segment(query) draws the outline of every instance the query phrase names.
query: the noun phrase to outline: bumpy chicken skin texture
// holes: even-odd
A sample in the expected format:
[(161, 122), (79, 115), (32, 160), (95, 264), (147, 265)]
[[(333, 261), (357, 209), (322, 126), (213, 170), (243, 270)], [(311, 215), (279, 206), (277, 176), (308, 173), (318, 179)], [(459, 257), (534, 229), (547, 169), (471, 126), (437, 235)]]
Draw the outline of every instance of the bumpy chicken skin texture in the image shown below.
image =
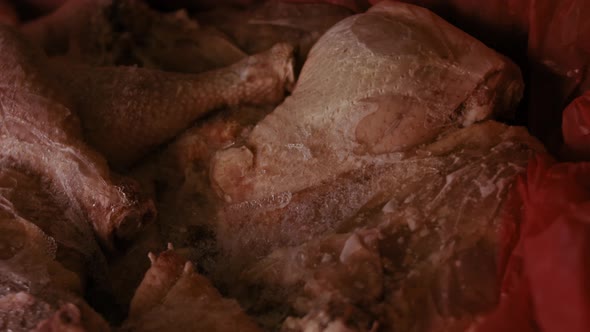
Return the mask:
[(41, 176), (50, 183), (53, 190), (66, 200), (72, 213), (82, 220), (91, 224), (95, 233), (105, 247), (114, 249), (117, 241), (126, 241), (133, 237), (144, 223), (151, 222), (155, 216), (155, 210), (152, 202), (142, 196), (134, 182), (111, 173), (105, 160), (83, 142), (77, 118), (66, 108), (40, 95), (10, 88), (0, 88), (0, 95), (3, 101), (0, 107), (0, 156), (6, 163)]
[[(497, 232), (510, 187), (532, 153), (544, 150), (523, 128), (514, 128), (487, 120), (510, 112), (522, 96), (522, 81), (518, 69), (511, 62), (424, 9), (400, 3), (385, 2), (366, 13), (343, 20), (327, 32), (312, 49), (292, 96), (254, 127), (244, 145), (218, 152), (211, 167), (211, 180), (226, 203), (218, 218), (218, 240), (228, 264), (221, 263), (214, 275), (238, 297), (245, 295), (244, 303), (253, 303), (249, 289), (262, 289), (263, 295), (248, 310), (263, 319), (278, 314), (277, 324), (283, 323), (285, 312), (293, 316), (282, 324), (286, 331), (341, 329), (367, 331), (381, 327), (403, 331), (431, 331), (438, 325), (441, 331), (464, 330), (478, 314), (494, 305), (498, 295), (495, 280), (497, 266), (496, 251), (500, 245)], [(247, 282), (236, 281), (240, 271)], [(424, 308), (424, 316), (415, 315)]]
[[(92, 223), (103, 245), (110, 248), (134, 234), (143, 223), (154, 217), (155, 212), (152, 206), (137, 195), (130, 182), (110, 174), (105, 161), (82, 142), (82, 132), (93, 138), (103, 134), (102, 139), (111, 139), (109, 144), (120, 143), (110, 132), (92, 136), (94, 122), (90, 123), (91, 128), (79, 126), (79, 116), (84, 126), (91, 111), (103, 116), (90, 121), (113, 121), (117, 126), (118, 133), (138, 140), (138, 144), (144, 144), (141, 139), (146, 132), (153, 132), (156, 138), (147, 141), (160, 143), (185, 128), (200, 112), (225, 105), (238, 105), (242, 103), (275, 103), (281, 98), (286, 85), (292, 83), (291, 54), (292, 48), (284, 43), (263, 54), (249, 58), (227, 69), (205, 74), (198, 77), (129, 68), (100, 68), (68, 65), (60, 62), (50, 63), (41, 52), (30, 45), (8, 27), (0, 30), (0, 46), (6, 56), (0, 62), (2, 71), (3, 129), (1, 144), (6, 148), (2, 153), (8, 164), (36, 173), (51, 183), (51, 189), (64, 194), (62, 198), (72, 205), (72, 212), (83, 221), (87, 219)], [(127, 117), (129, 108), (141, 111), (140, 107), (149, 106), (154, 94), (158, 94), (160, 103), (152, 111)], [(122, 117), (100, 112), (120, 102), (125, 109), (118, 108)], [(182, 105), (181, 112), (166, 113), (171, 105)], [(59, 326), (60, 320), (50, 319), (45, 326)], [(88, 94), (100, 94), (95, 100), (89, 100)], [(145, 127), (134, 131), (144, 123)]]
[(155, 70), (127, 67), (95, 67), (80, 65), (71, 65), (61, 62), (48, 62), (43, 54), (7, 28), (2, 28), (0, 32), (2, 52), (9, 55), (1, 59), (0, 67), (4, 76), (1, 83), (44, 95), (56, 100), (75, 111), (81, 120), (86, 140), (107, 158), (114, 167), (125, 167), (135, 162), (151, 149), (173, 137), (202, 115), (214, 109), (230, 105), (275, 103), (284, 97), (285, 88), (293, 84), (292, 57), (292, 47), (286, 44), (278, 44), (266, 52), (249, 57), (231, 66), (206, 73), (192, 75), (167, 73)]
[(521, 98), (523, 85), (518, 67), (505, 58), (424, 8), (396, 2), (385, 1), (371, 8), (368, 12), (344, 19), (326, 32), (314, 46), (304, 66), (292, 95), (254, 128), (245, 145), (221, 152), (216, 156), (212, 170), (212, 179), (222, 196), (229, 201), (236, 202), (267, 198), (274, 194), (297, 191), (368, 164), (388, 161), (394, 152), (400, 152), (429, 141), (446, 128), (466, 126), (510, 111)]
[[(335, 40), (317, 48), (294, 97), (262, 123), (241, 148), (219, 153), (213, 165), (213, 180), (224, 199), (231, 202), (220, 212), (219, 239), (227, 257), (220, 257), (217, 282), (235, 283), (231, 293), (239, 296), (253, 288), (263, 292), (244, 301), (257, 316), (269, 308), (280, 320), (270, 320), (274, 330), (282, 323), (283, 330), (374, 330), (378, 328), (427, 331), (434, 325), (445, 331), (464, 330), (479, 311), (484, 310), (496, 300), (495, 279), (497, 238), (495, 232), (510, 184), (533, 150), (542, 150), (522, 129), (512, 129), (494, 122), (471, 125), (512, 107), (521, 91), (519, 75), (510, 63), (475, 42), (458, 42), (465, 37), (419, 9), (400, 10), (385, 4), (330, 35)], [(10, 106), (27, 104), (26, 108), (50, 108), (49, 117), (60, 114), (56, 133), (40, 128), (25, 112), (1, 113), (13, 128), (32, 123), (31, 129), (4, 141), (5, 146), (31, 147), (31, 155), (13, 151), (6, 156), (9, 165), (39, 172), (48, 179), (80, 167), (86, 175), (86, 161), (92, 159), (89, 178), (109, 178), (103, 161), (79, 142), (81, 127), (88, 140), (120, 168), (133, 163), (153, 147), (173, 137), (207, 109), (229, 104), (258, 103), (257, 84), (271, 103), (281, 99), (284, 85), (292, 81), (288, 48), (280, 46), (263, 55), (253, 57), (227, 70), (196, 77), (130, 68), (97, 68), (53, 62), (49, 66), (40, 52), (13, 50), (14, 57), (0, 66), (17, 80), (8, 88)], [(234, 302), (225, 299), (181, 257), (171, 250), (150, 258), (152, 265), (132, 302), (130, 316), (122, 330), (259, 330)], [(77, 298), (61, 294), (54, 297), (15, 293), (0, 299), (0, 307), (20, 308), (43, 315), (39, 329), (58, 330), (105, 327)], [(194, 162), (207, 163), (213, 150), (238, 142), (234, 124), (214, 121), (182, 137), (169, 151), (181, 170)], [(74, 273), (56, 289), (78, 289), (76, 276), (84, 271), (70, 254), (58, 262)], [(138, 224), (121, 222), (132, 227), (118, 227), (101, 229), (101, 238), (127, 237)], [(66, 167), (59, 170), (30, 167), (56, 155)], [(52, 137), (48, 153), (28, 141), (37, 134)], [(409, 31), (413, 37), (389, 48), (389, 34)], [(341, 53), (356, 59), (385, 59), (377, 71), (370, 61), (337, 60)], [(236, 87), (251, 70), (256, 78), (252, 89)], [(435, 23), (435, 30), (404, 18), (415, 14), (418, 21)], [(211, 82), (229, 92), (226, 96), (207, 89)], [(402, 79), (401, 83), (379, 78), (381, 71)], [(282, 69), (272, 71), (269, 83), (265, 72), (275, 63)], [(333, 84), (328, 79), (344, 72), (347, 77)], [(169, 108), (175, 98), (181, 98), (180, 111)], [(77, 112), (81, 119), (81, 126), (62, 104)], [(457, 54), (462, 47), (470, 48), (474, 57)], [(259, 71), (252, 69), (252, 62), (263, 63)], [(403, 88), (424, 90), (414, 95)], [(119, 181), (115, 179), (107, 181), (106, 189)], [(207, 184), (202, 179), (184, 184)], [(277, 54), (287, 61), (272, 61)], [(96, 183), (79, 181), (94, 188)], [(86, 214), (87, 204), (78, 209)]]
[(20, 167), (41, 175), (53, 184), (53, 189), (66, 195), (74, 213), (84, 217), (92, 224), (96, 233), (106, 247), (113, 248), (115, 238), (123, 239), (136, 232), (138, 226), (153, 219), (155, 212), (151, 202), (141, 198), (133, 183), (111, 174), (105, 160), (84, 143), (78, 118), (67, 108), (69, 104), (67, 92), (53, 82), (43, 53), (25, 41), (13, 30), (7, 27), (0, 27), (0, 49), (3, 55), (0, 61), (0, 92), (3, 102), (0, 106), (0, 114), (2, 121), (0, 140), (2, 158)]
[(270, 104), (278, 102), (283, 98), (286, 86), (290, 86), (294, 80), (292, 69), (292, 47), (286, 44), (278, 44), (267, 51), (247, 58), (229, 67), (195, 75), (167, 73), (149, 69), (116, 67), (104, 68), (58, 66), (54, 67), (58, 83), (70, 92), (74, 107), (78, 112), (86, 139), (114, 165), (119, 167), (130, 165), (155, 147), (169, 140), (188, 127), (198, 118), (210, 111), (225, 106), (235, 106), (243, 104)]

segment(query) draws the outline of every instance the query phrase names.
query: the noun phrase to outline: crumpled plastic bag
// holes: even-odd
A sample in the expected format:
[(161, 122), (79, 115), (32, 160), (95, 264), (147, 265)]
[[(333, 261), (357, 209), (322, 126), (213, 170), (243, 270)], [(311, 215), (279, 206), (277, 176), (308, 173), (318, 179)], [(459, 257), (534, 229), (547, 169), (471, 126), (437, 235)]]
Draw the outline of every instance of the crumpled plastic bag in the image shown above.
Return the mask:
[(590, 160), (590, 89), (581, 96), (577, 98), (563, 111), (562, 118), (562, 129), (564, 141), (563, 156), (571, 160)]
[[(511, 204), (522, 207), (516, 211), (516, 220), (520, 223), (513, 233), (505, 233), (509, 240), (503, 255), (508, 257), (503, 275), (501, 300), (496, 310), (485, 317), (475, 331), (480, 332), (534, 332), (538, 331), (553, 332), (577, 332), (590, 331), (590, 227), (590, 163), (557, 163), (547, 156), (539, 156), (529, 162), (527, 172), (518, 181), (516, 199), (522, 204)], [(513, 220), (506, 220), (509, 229)]]

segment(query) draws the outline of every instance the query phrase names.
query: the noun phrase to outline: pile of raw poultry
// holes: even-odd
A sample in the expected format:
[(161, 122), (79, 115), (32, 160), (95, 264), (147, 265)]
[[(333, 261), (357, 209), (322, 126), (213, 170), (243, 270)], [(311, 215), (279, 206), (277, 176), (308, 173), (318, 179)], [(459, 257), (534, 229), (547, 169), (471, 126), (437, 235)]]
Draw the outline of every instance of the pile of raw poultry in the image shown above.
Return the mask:
[(149, 4), (136, 0), (5, 1), (0, 2), (0, 329), (4, 331), (476, 331), (589, 331), (588, 261), (590, 200), (590, 164), (579, 162), (590, 158), (590, 94), (586, 94), (590, 28), (584, 18), (590, 7), (582, 1), (426, 1), (266, 1), (153, 1)]

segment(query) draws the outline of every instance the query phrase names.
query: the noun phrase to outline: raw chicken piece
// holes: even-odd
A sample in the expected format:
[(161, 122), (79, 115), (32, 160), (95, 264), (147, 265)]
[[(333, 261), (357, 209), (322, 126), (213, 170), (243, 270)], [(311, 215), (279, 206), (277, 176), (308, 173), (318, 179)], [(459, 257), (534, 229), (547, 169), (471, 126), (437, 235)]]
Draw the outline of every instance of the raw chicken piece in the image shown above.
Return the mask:
[(229, 105), (275, 103), (283, 99), (285, 90), (294, 80), (292, 68), (292, 47), (286, 44), (278, 44), (266, 52), (247, 58), (229, 67), (196, 75), (176, 74), (153, 70), (129, 67), (95, 67), (80, 65), (75, 66), (59, 62), (48, 62), (41, 53), (8, 28), (1, 28), (0, 33), (0, 49), (4, 56), (0, 61), (0, 69), (3, 75), (0, 83), (43, 95), (59, 101), (76, 111), (81, 120), (85, 138), (90, 144), (105, 156), (111, 165), (121, 168), (130, 165), (155, 147), (172, 138), (208, 111)]
[(0, 158), (7, 163), (41, 176), (51, 183), (52, 190), (61, 194), (79, 220), (86, 220), (91, 223), (97, 236), (105, 247), (113, 249), (117, 241), (132, 238), (142, 224), (149, 222), (156, 216), (152, 202), (142, 197), (132, 181), (111, 174), (104, 159), (91, 149), (83, 142), (78, 118), (59, 102), (67, 104), (68, 98), (64, 90), (58, 89), (53, 83), (43, 54), (24, 41), (10, 28), (0, 27), (0, 50), (3, 56), (0, 60), (0, 97), (2, 101), (0, 108)]
[(51, 183), (45, 179), (40, 174), (36, 174), (30, 170), (23, 170), (6, 165), (6, 160), (2, 160), (0, 164), (0, 206), (5, 213), (21, 218), (34, 225), (54, 242), (54, 254), (61, 265), (74, 273), (76, 284), (80, 285), (72, 288), (81, 293), (87, 278), (105, 278), (106, 262), (95, 240), (92, 227), (81, 215), (72, 212), (68, 205), (68, 198), (51, 190)]
[(291, 60), (292, 48), (286, 44), (277, 44), (268, 51), (245, 59), (229, 67), (196, 75), (185, 75), (168, 73), (144, 69), (115, 67), (111, 68), (63, 68), (59, 81), (71, 92), (84, 129), (86, 139), (114, 165), (119, 166), (130, 165), (155, 147), (172, 138), (185, 129), (198, 118), (210, 111), (225, 106), (236, 106), (242, 104), (270, 104), (278, 102), (284, 97), (285, 85), (290, 85), (294, 81)]
[(352, 12), (344, 7), (326, 4), (313, 3), (299, 4), (287, 3), (280, 1), (267, 1), (260, 5), (254, 5), (245, 10), (239, 10), (234, 8), (222, 7), (206, 12), (197, 14), (200, 23), (206, 26), (214, 26), (232, 38), (238, 46), (249, 54), (257, 53), (266, 49), (279, 42), (287, 42), (297, 47), (297, 69), (301, 67), (306, 58), (309, 51), (318, 39), (333, 25), (352, 14)]
[(216, 226), (216, 210), (219, 200), (211, 187), (209, 177), (209, 160), (217, 151), (242, 141), (254, 124), (271, 111), (272, 107), (239, 107), (224, 110), (199, 121), (196, 125), (178, 137), (161, 152), (132, 172), (132, 176), (154, 192), (157, 197), (158, 220), (163, 237), (177, 247), (190, 250), (190, 260), (199, 262), (200, 271), (210, 271), (217, 249), (215, 238)]
[(310, 53), (292, 95), (254, 128), (244, 146), (229, 149), (218, 154), (212, 167), (212, 180), (220, 193), (229, 203), (265, 199), (284, 193), (296, 192), (367, 165), (397, 160), (400, 152), (431, 140), (447, 128), (464, 126), (510, 112), (522, 95), (523, 84), (518, 68), (508, 60), (425, 9), (397, 2), (385, 1), (371, 8), (368, 12), (345, 19), (328, 31), (316, 44)]
[(72, 331), (95, 332), (105, 332), (110, 331), (108, 324), (84, 302), (78, 297), (70, 294), (52, 290), (48, 290), (46, 294), (34, 296), (24, 291), (17, 291), (0, 296), (0, 327), (3, 331), (24, 332), (34, 331), (45, 332)]
[[(400, 3), (385, 2), (363, 14), (346, 19), (327, 32), (313, 47), (292, 95), (254, 128), (243, 145), (216, 153), (211, 166), (211, 180), (227, 203), (219, 215), (218, 237), (221, 253), (213, 280), (227, 288), (267, 327), (275, 328), (288, 316), (284, 330), (331, 330), (462, 331), (479, 313), (492, 307), (498, 298), (496, 252), (499, 246), (498, 224), (512, 183), (533, 152), (544, 148), (523, 129), (506, 126), (486, 119), (508, 114), (522, 95), (522, 82), (519, 71), (511, 62), (424, 9)], [(234, 277), (245, 270), (242, 281)]]
[[(25, 170), (41, 177), (50, 184), (50, 188), (68, 207), (68, 213), (75, 217), (75, 223), (90, 223), (96, 235), (104, 246), (112, 249), (132, 238), (143, 224), (151, 222), (155, 216), (155, 210), (152, 202), (141, 195), (133, 182), (127, 179), (111, 174), (104, 159), (84, 144), (80, 136), (79, 124), (76, 117), (67, 109), (60, 105), (34, 93), (23, 92), (8, 88), (0, 88), (0, 96), (2, 103), (0, 107), (0, 159), (6, 165)], [(85, 228), (84, 224), (75, 227)]]
[(41, 179), (34, 175), (1, 165), (0, 170), (0, 329), (11, 331), (109, 331), (109, 326), (81, 299), (88, 273), (94, 273), (93, 280), (104, 276), (104, 268), (105, 260), (100, 252), (92, 234), (90, 226), (73, 213), (68, 211), (65, 203), (48, 190)]
[[(141, 92), (145, 103), (154, 104), (151, 96), (140, 90), (142, 84), (156, 81), (166, 87), (162, 80), (176, 79), (184, 83), (191, 78), (179, 75), (171, 77), (164, 73), (150, 71), (135, 73), (131, 68), (129, 77), (123, 77), (120, 91), (112, 85), (101, 91), (100, 73), (107, 71), (113, 75), (117, 74), (117, 69), (98, 69), (87, 67), (68, 68), (63, 70), (77, 79), (88, 78), (88, 93), (99, 91), (107, 95), (110, 88), (118, 99), (117, 93), (124, 93), (127, 98), (108, 101), (103, 99), (88, 99), (79, 95), (80, 85), (72, 83), (70, 91), (62, 85), (58, 91), (52, 81), (58, 74), (65, 81), (63, 72), (52, 75), (57, 69), (39, 65), (45, 62), (42, 54), (28, 45), (10, 30), (5, 29), (1, 32), (3, 53), (2, 72), (6, 74), (3, 84), (10, 87), (2, 90), (3, 107), (0, 146), (4, 147), (0, 155), (14, 165), (38, 173), (52, 183), (52, 190), (63, 193), (63, 199), (72, 204), (71, 213), (75, 213), (81, 223), (90, 221), (105, 247), (113, 249), (121, 244), (126, 246), (142, 225), (151, 221), (155, 216), (155, 210), (151, 202), (142, 198), (132, 182), (111, 175), (105, 161), (82, 142), (78, 118), (58, 102), (68, 105), (85, 115), (96, 110), (99, 103), (110, 110), (113, 103), (141, 111), (141, 104), (128, 104), (135, 92)], [(140, 246), (134, 245), (125, 256), (116, 259), (111, 270), (117, 277), (114, 285), (119, 302), (126, 303), (136, 283), (136, 276), (142, 275), (145, 270), (140, 262), (133, 262), (136, 253), (157, 249), (157, 239), (149, 238)], [(228, 77), (229, 81), (222, 83), (232, 85), (233, 75), (245, 74), (245, 80), (268, 68), (262, 56), (249, 58), (244, 63), (216, 73)], [(147, 119), (147, 128), (139, 129), (136, 138), (142, 144), (141, 139), (143, 133), (158, 126), (164, 130), (183, 130), (171, 128), (171, 122), (152, 122)], [(248, 89), (247, 83), (237, 87), (236, 103), (240, 100), (242, 92), (252, 100), (275, 98), (274, 93), (260, 96), (239, 89)], [(135, 91), (125, 83), (141, 74), (154, 76), (140, 81)], [(279, 45), (269, 53), (269, 57), (284, 51), (284, 58), (288, 58), (289, 46)], [(177, 85), (170, 84), (170, 98), (181, 99), (183, 95)], [(139, 123), (128, 121), (122, 131), (133, 136), (133, 131)], [(95, 135), (97, 140), (108, 138), (112, 144), (120, 141), (116, 137)], [(207, 98), (215, 98), (214, 91), (198, 91)], [(215, 84), (215, 79), (205, 81), (215, 73), (200, 77), (202, 82)], [(131, 264), (122, 270), (127, 272), (123, 276), (119, 273), (123, 264), (131, 259)], [(79, 104), (72, 102), (71, 92), (81, 99)], [(168, 111), (166, 100), (160, 99), (162, 109)], [(152, 87), (160, 96), (167, 93)], [(156, 117), (165, 115), (156, 108)], [(90, 121), (110, 121), (107, 117)], [(190, 91), (186, 91), (185, 98), (191, 98)], [(251, 85), (256, 88), (256, 76)], [(113, 119), (120, 124), (124, 119)], [(275, 81), (261, 83), (270, 85)], [(181, 126), (188, 126), (191, 122), (187, 122)], [(231, 94), (232, 86), (226, 92)], [(89, 74), (84, 69), (95, 72)], [(98, 123), (90, 122), (91, 127)]]
[[(288, 331), (321, 330), (344, 326), (355, 331), (368, 331), (375, 327), (385, 330), (406, 331), (464, 331), (478, 314), (490, 309), (497, 303), (499, 292), (497, 281), (499, 248), (503, 245), (501, 236), (507, 197), (516, 175), (523, 171), (531, 154), (544, 148), (524, 129), (490, 121), (448, 133), (433, 143), (417, 150), (415, 156), (398, 162), (359, 170), (326, 184), (295, 194), (287, 206), (270, 206), (240, 218), (233, 216), (230, 222), (242, 222), (239, 226), (227, 223), (231, 229), (223, 232), (224, 238), (243, 243), (235, 247), (236, 262), (252, 262), (242, 275), (242, 280), (228, 282), (239, 289), (233, 291), (241, 295), (249, 289), (261, 290), (249, 311), (261, 316), (278, 317), (273, 324), (282, 322), (281, 312), (290, 313), (293, 317), (286, 320), (283, 328)], [(257, 261), (258, 254), (272, 246), (276, 248), (299, 243), (303, 245), (277, 249), (261, 261)]]
[(92, 65), (124, 65), (135, 64), (145, 67), (151, 67), (164, 70), (196, 73), (229, 65), (245, 57), (245, 53), (229, 42), (227, 38), (213, 28), (203, 29), (183, 11), (167, 14), (157, 13), (141, 2), (136, 0), (112, 1), (70, 0), (57, 10), (49, 15), (23, 25), (22, 30), (27, 37), (42, 46), (49, 55), (66, 55), (68, 59)]
[(160, 331), (164, 330), (175, 331), (260, 331), (254, 322), (244, 314), (236, 301), (224, 299), (210, 283), (207, 279), (195, 272), (192, 265), (184, 259), (171, 248), (158, 256), (150, 254), (152, 266), (147, 272), (131, 303), (129, 319), (123, 326), (123, 331)]
[[(478, 208), (468, 208), (467, 212), (479, 214), (483, 218), (492, 217), (505, 198), (505, 190), (493, 196), (488, 191), (494, 192), (510, 184), (514, 175), (524, 167), (531, 149), (539, 151), (543, 148), (521, 128), (517, 129), (492, 122), (486, 122), (456, 131), (450, 131), (433, 143), (411, 151), (406, 158), (396, 161), (368, 166), (343, 174), (332, 181), (317, 184), (295, 193), (286, 192), (273, 195), (265, 199), (226, 205), (219, 215), (219, 239), (223, 248), (232, 256), (238, 256), (237, 263), (244, 263), (266, 253), (271, 249), (287, 245), (298, 245), (325, 233), (340, 232), (347, 227), (364, 226), (365, 222), (355, 220), (365, 210), (386, 202), (380, 200), (395, 193), (400, 201), (413, 200), (416, 195), (425, 195), (425, 202), (436, 199), (432, 204), (457, 204), (456, 208), (460, 207), (457, 202), (450, 202), (462, 198), (480, 183), (482, 192), (487, 200), (479, 203), (483, 205)], [(463, 189), (460, 185), (450, 197), (444, 190), (440, 196), (436, 196), (447, 180), (450, 181), (459, 176), (468, 183)], [(480, 174), (478, 166), (487, 172), (493, 167), (508, 170), (496, 176)], [(454, 215), (457, 211), (444, 209), (431, 215), (441, 217)], [(493, 159), (496, 152), (506, 154), (504, 159)], [(415, 209), (423, 210), (419, 203)], [(473, 169), (469, 169), (470, 163), (474, 163)]]

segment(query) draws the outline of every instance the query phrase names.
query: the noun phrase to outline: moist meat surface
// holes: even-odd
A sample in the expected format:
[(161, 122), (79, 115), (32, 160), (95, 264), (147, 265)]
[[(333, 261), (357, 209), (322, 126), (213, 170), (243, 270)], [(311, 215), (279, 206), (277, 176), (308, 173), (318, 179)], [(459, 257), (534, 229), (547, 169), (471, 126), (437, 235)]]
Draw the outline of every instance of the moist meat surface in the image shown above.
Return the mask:
[(78, 118), (68, 107), (68, 97), (64, 91), (52, 84), (50, 70), (43, 64), (46, 59), (42, 53), (11, 29), (6, 27), (0, 27), (0, 49), (3, 55), (0, 61), (1, 81), (0, 93), (2, 100), (0, 117), (2, 122), (0, 141), (2, 159), (19, 167), (43, 176), (53, 183), (54, 189), (68, 196), (68, 201), (72, 206), (72, 212), (88, 219), (102, 243), (107, 247), (112, 247), (117, 237), (123, 239), (134, 234), (138, 226), (155, 218), (152, 203), (142, 198), (132, 183), (111, 173), (105, 160), (84, 142)]
[(42, 176), (8, 166), (3, 161), (0, 171), (0, 329), (10, 331), (30, 331), (36, 329), (44, 331), (52, 331), (82, 329), (86, 331), (109, 331), (109, 325), (82, 300), (86, 282), (91, 279), (104, 284), (106, 261), (92, 235), (91, 226), (67, 208), (67, 198), (61, 197), (48, 188), (49, 184)]
[(523, 83), (518, 68), (510, 61), (428, 11), (419, 7), (385, 2), (362, 14), (345, 19), (324, 34), (311, 51), (291, 96), (253, 129), (245, 144), (219, 153), (215, 158), (212, 168), (212, 179), (222, 196), (233, 203), (266, 198), (273, 194), (297, 191), (368, 164), (383, 162), (396, 158), (395, 154), (431, 140), (445, 129), (464, 126), (510, 112), (522, 96)]
[[(523, 128), (507, 126), (493, 120), (510, 116), (522, 96), (523, 85), (519, 70), (512, 62), (423, 8), (386, 0), (363, 14), (351, 16), (349, 10), (333, 5), (293, 4), (271, 1), (245, 9), (217, 9), (190, 17), (186, 11), (161, 14), (136, 1), (69, 1), (53, 14), (22, 25), (20, 33), (8, 27), (0, 27), (0, 277), (0, 329), (52, 331), (106, 331), (110, 327), (83, 299), (95, 300), (96, 289), (114, 298), (111, 308), (96, 308), (107, 316), (116, 306), (129, 308), (126, 320), (108, 322), (121, 331), (260, 331), (465, 331), (498, 300), (497, 272), (503, 263), (496, 254), (503, 244), (499, 234), (515, 224), (507, 213), (514, 178), (523, 170), (530, 156), (544, 148)], [(296, 86), (294, 74), (302, 67)]]

